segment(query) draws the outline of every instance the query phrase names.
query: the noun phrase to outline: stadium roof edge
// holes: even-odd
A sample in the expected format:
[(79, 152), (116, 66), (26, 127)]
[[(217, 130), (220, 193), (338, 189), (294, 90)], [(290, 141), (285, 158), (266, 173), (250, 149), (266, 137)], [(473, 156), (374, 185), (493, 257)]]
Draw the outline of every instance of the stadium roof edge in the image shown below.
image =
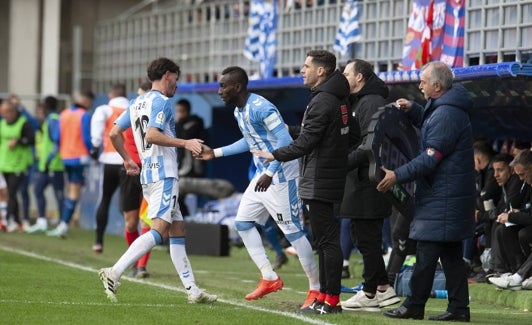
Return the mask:
[[(472, 80), (493, 77), (497, 77), (501, 78), (523, 76), (532, 77), (532, 64), (516, 62), (503, 62), (465, 67), (453, 68), (456, 81)], [(303, 84), (303, 78), (299, 76), (297, 77), (288, 77), (274, 78), (259, 80), (250, 80), (248, 87), (251, 89), (288, 88), (300, 88)], [(419, 82), (420, 70), (405, 71), (381, 72), (376, 75), (388, 84)], [(212, 82), (210, 83), (186, 83), (178, 85), (180, 92), (217, 92), (218, 88), (218, 83)]]

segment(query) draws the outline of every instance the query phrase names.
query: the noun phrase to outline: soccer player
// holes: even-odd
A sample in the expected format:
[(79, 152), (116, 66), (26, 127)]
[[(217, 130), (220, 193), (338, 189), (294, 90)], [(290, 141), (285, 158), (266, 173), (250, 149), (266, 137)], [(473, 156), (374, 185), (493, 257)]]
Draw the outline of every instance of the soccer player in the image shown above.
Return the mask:
[[(143, 184), (143, 193), (148, 203), (148, 215), (152, 222), (152, 230), (138, 237), (112, 267), (101, 269), (99, 273), (107, 296), (113, 302), (117, 301), (116, 295), (120, 278), (127, 268), (156, 245), (161, 244), (168, 239), (170, 248), (170, 257), (187, 292), (189, 303), (198, 303), (213, 302), (217, 300), (217, 296), (208, 293), (197, 287), (190, 263), (187, 256), (185, 246), (185, 226), (178, 204), (178, 180), (177, 147), (182, 147), (196, 154), (202, 153), (202, 141), (197, 139), (184, 140), (175, 137), (175, 111), (169, 98), (175, 94), (180, 67), (167, 58), (159, 58), (150, 63), (147, 70), (148, 77), (152, 82), (152, 90), (141, 95), (131, 102), (127, 110), (116, 122), (110, 133), (113, 144), (123, 159), (127, 174), (133, 175), (140, 174), (141, 184)], [(142, 162), (142, 171), (125, 150), (123, 132), (131, 126), (133, 129), (135, 143)]]
[[(245, 296), (247, 300), (257, 299), (283, 288), (283, 282), (274, 270), (268, 258), (259, 233), (254, 224), (264, 225), (270, 215), (296, 250), (302, 266), (309, 280), (310, 289), (301, 310), (307, 308), (319, 294), (319, 276), (311, 245), (304, 233), (300, 219), (302, 206), (297, 191), (299, 173), (297, 160), (282, 163), (276, 162), (264, 163), (263, 159), (254, 156), (253, 160), (256, 167), (256, 172), (242, 197), (235, 220), (235, 226), (250, 256), (261, 272), (261, 279), (255, 290)], [(292, 139), (277, 108), (266, 99), (256, 94), (247, 91), (248, 77), (245, 71), (240, 67), (232, 66), (223, 70), (220, 80), (218, 94), (225, 103), (235, 105), (234, 114), (243, 137), (234, 143), (214, 150), (204, 145), (203, 153), (197, 158), (205, 160), (247, 152), (253, 149), (270, 151), (291, 143)]]

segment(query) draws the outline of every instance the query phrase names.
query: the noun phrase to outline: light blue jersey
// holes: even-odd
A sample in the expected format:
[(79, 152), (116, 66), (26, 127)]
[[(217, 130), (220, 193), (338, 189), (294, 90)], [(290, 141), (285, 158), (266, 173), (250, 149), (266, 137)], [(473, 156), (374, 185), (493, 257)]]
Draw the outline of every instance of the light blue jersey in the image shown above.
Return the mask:
[(142, 95), (131, 101), (129, 106), (125, 113), (120, 116), (115, 123), (124, 129), (126, 129), (132, 126), (135, 142), (142, 164), (140, 179), (142, 184), (150, 184), (168, 178), (178, 178), (178, 174), (177, 151), (175, 147), (169, 147), (146, 143), (146, 134), (148, 127), (154, 127), (159, 129), (167, 136), (175, 138), (175, 112), (171, 103), (166, 96), (157, 91), (154, 90)]
[[(236, 107), (234, 111), (235, 118), (243, 135), (242, 139), (230, 145), (220, 148), (225, 156), (240, 153), (254, 149), (257, 150), (271, 152), (277, 148), (289, 145), (293, 140), (287, 131), (286, 126), (277, 108), (270, 102), (260, 95), (250, 93), (244, 107), (240, 108)], [(253, 155), (253, 160), (256, 167), (256, 173), (263, 174), (266, 170), (273, 173), (272, 183), (282, 183), (299, 177), (299, 164), (296, 160), (285, 162), (274, 161), (268, 164), (263, 163), (264, 159)]]

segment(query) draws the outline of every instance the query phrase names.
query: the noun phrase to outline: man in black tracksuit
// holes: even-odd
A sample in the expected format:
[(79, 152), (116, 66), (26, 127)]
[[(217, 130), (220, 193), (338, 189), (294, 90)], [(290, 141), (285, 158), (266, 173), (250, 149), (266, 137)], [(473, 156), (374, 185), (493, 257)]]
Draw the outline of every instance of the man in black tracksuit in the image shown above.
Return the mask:
[[(370, 181), (369, 174), (369, 160), (367, 154), (359, 148), (349, 153), (348, 163), (350, 171), (347, 175), (347, 179), (344, 196), (340, 210), (340, 216), (351, 218), (351, 237), (362, 255), (364, 264), (363, 276), (364, 280), (363, 289), (354, 296), (342, 303), (344, 309), (356, 310), (379, 311), (379, 308), (399, 302), (394, 290), (389, 284), (388, 277), (382, 255), (382, 230), (385, 217), (389, 217), (391, 213), (391, 204), (384, 195), (376, 190), (376, 184)], [(344, 75), (348, 80), (351, 92), (350, 99), (352, 113), (359, 122), (362, 139), (368, 135), (368, 128), (373, 116), (377, 112), (378, 108), (384, 106), (389, 91), (384, 82), (374, 73), (371, 65), (365, 61), (357, 59), (348, 62), (344, 70)]]
[(289, 146), (279, 148), (271, 153), (259, 152), (254, 153), (269, 160), (287, 161), (300, 158), (300, 171), (299, 194), (305, 205), (310, 222), (313, 240), (319, 254), (320, 294), (315, 303), (302, 312), (324, 314), (341, 312), (340, 296), (342, 264), (342, 256), (339, 239), (340, 224), (334, 213), (333, 205), (340, 202), (343, 196), (347, 167), (347, 157), (349, 148), (358, 144), (360, 137), (359, 125), (354, 123), (348, 106), (349, 85), (346, 79), (336, 68), (336, 58), (332, 53), (322, 50), (309, 51), (301, 71), (305, 85), (311, 89), (311, 100), (306, 110), (300, 127), (289, 127), (294, 140)]

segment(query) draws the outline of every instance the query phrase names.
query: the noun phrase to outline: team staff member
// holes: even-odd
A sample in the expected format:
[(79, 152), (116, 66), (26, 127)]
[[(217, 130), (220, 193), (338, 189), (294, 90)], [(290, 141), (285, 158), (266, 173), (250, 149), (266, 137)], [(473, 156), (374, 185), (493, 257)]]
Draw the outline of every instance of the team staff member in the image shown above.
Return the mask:
[(342, 309), (340, 301), (341, 277), (343, 259), (339, 240), (340, 224), (334, 213), (334, 204), (342, 201), (347, 170), (347, 158), (349, 147), (358, 143), (360, 138), (360, 129), (353, 127), (353, 118), (349, 111), (349, 83), (340, 71), (336, 70), (336, 59), (333, 53), (323, 50), (313, 50), (308, 52), (301, 72), (305, 86), (310, 87), (311, 99), (304, 114), (301, 127), (291, 127), (290, 132), (298, 135), (290, 145), (276, 149), (271, 152), (252, 150), (254, 154), (266, 159), (266, 162), (276, 160), (284, 162), (300, 158), (300, 180), (298, 190), (308, 213), (313, 241), (318, 251), (319, 265), (320, 294), (312, 305), (307, 308), (306, 312), (319, 314), (340, 313)]
[(472, 99), (466, 88), (459, 84), (453, 85), (453, 73), (443, 62), (431, 62), (426, 65), (422, 72), (419, 87), (428, 103), (425, 107), (401, 98), (396, 103), (420, 130), (420, 153), (414, 159), (392, 171), (382, 167), (385, 175), (376, 188), (382, 192), (388, 191), (394, 184), (416, 180), (415, 211), (410, 230), (410, 238), (417, 240), (416, 261), (410, 283), (411, 293), (399, 308), (385, 312), (384, 316), (395, 318), (423, 319), (425, 306), (431, 291), (437, 263), (440, 259), (446, 279), (446, 287), (449, 298), (447, 309), (442, 315), (428, 317), (432, 320), (469, 322), (470, 318), (467, 272), (462, 256), (462, 240), (473, 235), (474, 227), (475, 192), (475, 177), (472, 129), (468, 111), (472, 108)]

